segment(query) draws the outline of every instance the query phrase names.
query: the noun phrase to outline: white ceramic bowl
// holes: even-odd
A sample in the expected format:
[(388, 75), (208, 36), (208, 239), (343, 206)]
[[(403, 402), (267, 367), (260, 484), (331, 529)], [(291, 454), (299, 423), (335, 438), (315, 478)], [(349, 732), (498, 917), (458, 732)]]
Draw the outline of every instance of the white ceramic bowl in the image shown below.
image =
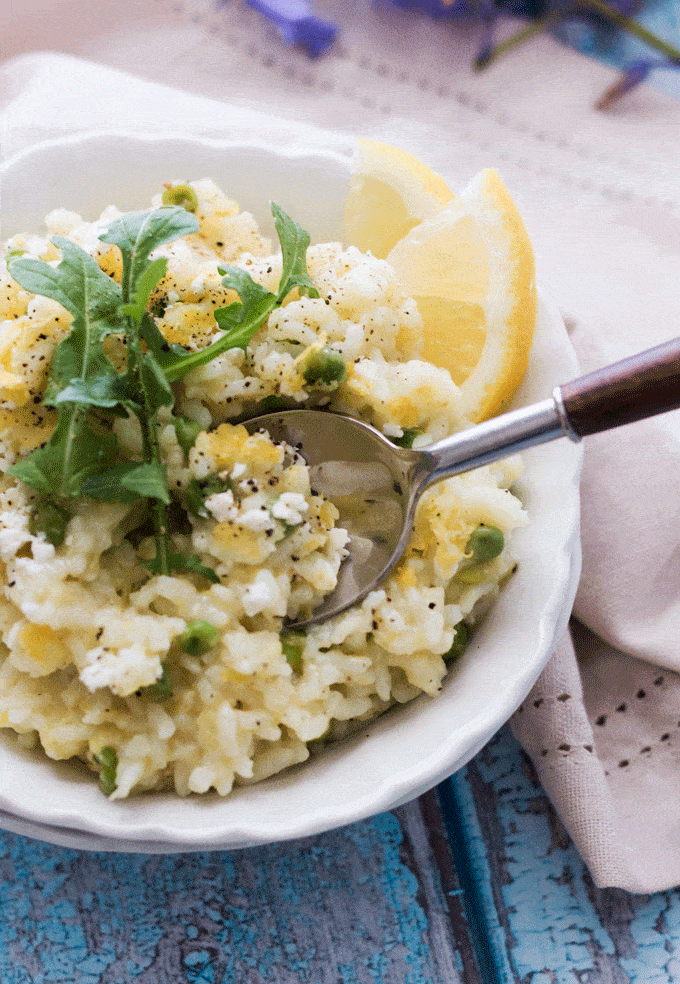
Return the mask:
[[(74, 763), (55, 763), (40, 754), (22, 751), (9, 731), (0, 731), (0, 827), (71, 847), (151, 852), (236, 848), (306, 836), (362, 819), (414, 798), (456, 771), (481, 749), (518, 706), (538, 676), (568, 620), (580, 567), (578, 482), (581, 458), (580, 448), (563, 440), (525, 453), (526, 469), (519, 490), (532, 521), (515, 539), (519, 567), (436, 699), (420, 698), (387, 714), (355, 737), (326, 750), (321, 756), (255, 786), (239, 788), (224, 800), (215, 795), (182, 799), (169, 794), (148, 795), (112, 803), (102, 796), (90, 774)], [(274, 199), (319, 241), (338, 239), (342, 207), (352, 165), (350, 158), (324, 148), (292, 153), (253, 142), (246, 144), (182, 138), (100, 133), (40, 144), (6, 162), (0, 171), (2, 239), (18, 231), (41, 231), (44, 214), (58, 206), (76, 210), (90, 221), (110, 202), (124, 209), (144, 208), (165, 180), (211, 177), (258, 218), (269, 235), (274, 233), (267, 202)], [(555, 385), (577, 375), (576, 361), (557, 309), (542, 295), (530, 368), (514, 403), (519, 406), (547, 397)]]

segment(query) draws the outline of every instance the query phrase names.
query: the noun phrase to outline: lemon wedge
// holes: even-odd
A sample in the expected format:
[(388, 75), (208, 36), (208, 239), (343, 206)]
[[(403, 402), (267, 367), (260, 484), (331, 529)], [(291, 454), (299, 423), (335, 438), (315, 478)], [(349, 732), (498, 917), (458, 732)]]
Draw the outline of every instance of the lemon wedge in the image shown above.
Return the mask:
[(386, 260), (393, 266), (407, 292), (416, 299), (423, 320), (424, 342), (422, 358), (448, 370), (462, 393), (464, 413), (475, 423), (499, 411), (514, 394), (526, 370), (535, 327), (537, 307), (534, 254), (529, 237), (515, 204), (496, 171), (489, 169), (480, 172), (458, 196), (407, 232), (390, 250)]
[(381, 259), (385, 258), (392, 247), (419, 223), (436, 215), (454, 196), (440, 176), (408, 152), (374, 140), (358, 138), (354, 169), (344, 210), (343, 241)]

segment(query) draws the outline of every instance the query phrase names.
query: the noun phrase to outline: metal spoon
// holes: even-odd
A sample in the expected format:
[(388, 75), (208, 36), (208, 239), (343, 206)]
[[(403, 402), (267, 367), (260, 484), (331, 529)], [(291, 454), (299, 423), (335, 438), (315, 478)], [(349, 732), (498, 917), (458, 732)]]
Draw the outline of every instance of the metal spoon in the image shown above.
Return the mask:
[(680, 342), (679, 338), (555, 388), (551, 397), (529, 407), (509, 412), (418, 450), (398, 448), (373, 427), (344, 415), (313, 409), (289, 410), (259, 416), (244, 423), (251, 433), (264, 428), (276, 442), (284, 441), (297, 449), (310, 467), (313, 488), (341, 506), (339, 524), (347, 527), (351, 535), (349, 555), (340, 567), (337, 586), (307, 618), (290, 624), (300, 628), (320, 622), (353, 606), (379, 585), (398, 563), (408, 543), (418, 500), (428, 487), (450, 476), (485, 465), (516, 452), (563, 436), (578, 442), (582, 437), (680, 407)]

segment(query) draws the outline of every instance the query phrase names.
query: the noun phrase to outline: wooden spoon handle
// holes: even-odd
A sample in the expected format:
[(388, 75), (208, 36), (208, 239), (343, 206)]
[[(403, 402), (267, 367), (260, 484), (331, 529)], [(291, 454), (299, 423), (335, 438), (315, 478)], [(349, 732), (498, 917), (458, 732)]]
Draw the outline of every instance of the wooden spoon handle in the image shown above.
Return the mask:
[(575, 434), (581, 437), (633, 422), (667, 411), (680, 408), (680, 337), (581, 377), (557, 388), (569, 423)]

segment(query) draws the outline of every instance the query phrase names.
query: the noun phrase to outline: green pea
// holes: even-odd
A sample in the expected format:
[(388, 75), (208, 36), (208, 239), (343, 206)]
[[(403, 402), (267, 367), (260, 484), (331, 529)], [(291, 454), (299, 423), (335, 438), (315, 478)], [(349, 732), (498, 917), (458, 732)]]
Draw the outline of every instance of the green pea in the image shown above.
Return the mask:
[(480, 524), (473, 532), (468, 540), (465, 550), (466, 555), (472, 564), (484, 563), (499, 556), (504, 547), (504, 535), (498, 528)]
[(188, 184), (178, 184), (165, 189), (162, 194), (162, 205), (169, 205), (182, 206), (189, 212), (195, 212), (198, 206), (198, 199), (193, 189)]
[(104, 794), (108, 796), (112, 794), (117, 787), (116, 776), (118, 764), (118, 758), (116, 750), (110, 746), (106, 746), (101, 749), (94, 757), (95, 762), (100, 766), (99, 781), (99, 787)]
[(189, 454), (203, 428), (197, 422), (186, 416), (182, 415), (175, 418), (174, 424), (177, 440), (185, 455)]
[(64, 542), (67, 527), (71, 517), (67, 511), (55, 503), (47, 501), (38, 503), (33, 510), (29, 520), (29, 530), (33, 536), (43, 533), (47, 541), (57, 548)]
[(156, 702), (162, 702), (167, 700), (173, 695), (173, 685), (167, 667), (167, 663), (162, 664), (162, 675), (152, 684), (141, 689), (141, 695)]
[(446, 662), (451, 662), (456, 660), (460, 657), (467, 647), (471, 638), (471, 631), (469, 627), (466, 623), (461, 621), (456, 625), (453, 639), (451, 647), (443, 657)]
[(340, 354), (329, 348), (323, 348), (312, 352), (304, 365), (303, 376), (307, 384), (313, 386), (319, 384), (329, 385), (342, 382), (347, 372), (347, 365), (344, 359)]
[(421, 434), (421, 430), (414, 428), (410, 429), (405, 429), (401, 437), (395, 438), (390, 438), (391, 441), (398, 446), (407, 449), (412, 449), (415, 438)]
[(282, 410), (294, 408), (298, 404), (290, 398), (273, 395), (269, 395), (261, 400), (258, 407), (258, 411), (262, 413), (275, 412)]
[(287, 633), (282, 633), (280, 637), (281, 641), (282, 652), (287, 661), (294, 673), (299, 673), (302, 668), (302, 654), (305, 642), (303, 634)]
[(188, 621), (186, 630), (179, 637), (179, 646), (182, 651), (193, 656), (202, 656), (209, 652), (216, 644), (220, 637), (220, 630), (210, 623), (202, 620)]

